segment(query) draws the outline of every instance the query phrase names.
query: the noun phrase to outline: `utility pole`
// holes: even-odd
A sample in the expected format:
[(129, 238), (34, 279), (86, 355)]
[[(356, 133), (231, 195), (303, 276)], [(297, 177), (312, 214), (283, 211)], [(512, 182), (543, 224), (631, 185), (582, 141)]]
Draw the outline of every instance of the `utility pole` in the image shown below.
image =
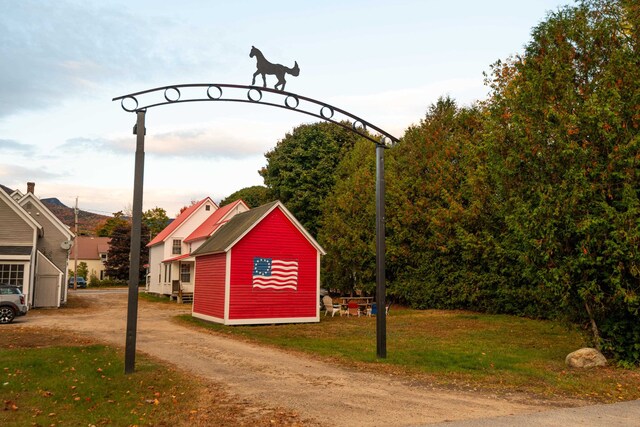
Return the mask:
[(77, 271), (78, 249), (77, 243), (78, 235), (78, 197), (77, 195), (75, 203), (74, 215), (75, 219), (74, 221), (75, 229), (75, 237), (76, 241), (74, 246), (74, 290), (77, 290)]

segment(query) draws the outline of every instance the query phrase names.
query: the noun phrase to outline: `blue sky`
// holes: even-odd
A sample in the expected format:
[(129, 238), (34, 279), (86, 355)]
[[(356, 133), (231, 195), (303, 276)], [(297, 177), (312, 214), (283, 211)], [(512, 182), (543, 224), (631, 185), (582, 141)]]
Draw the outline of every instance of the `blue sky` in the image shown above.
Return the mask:
[[(184, 83), (250, 84), (256, 61), (248, 56), (252, 45), (259, 47), (269, 60), (290, 66), (297, 60), (301, 75), (288, 78), (286, 91), (321, 100), (355, 114), (399, 137), (409, 125), (418, 123), (438, 96), (449, 95), (464, 105), (486, 97), (483, 75), (493, 62), (521, 52), (533, 27), (545, 18), (547, 12), (574, 2), (553, 0), (421, 1), (228, 1), (72, 1), (0, 0), (0, 55), (2, 59), (0, 66), (0, 184), (25, 191), (27, 181), (36, 181), (36, 196), (57, 197), (71, 207), (77, 195), (82, 209), (108, 214), (131, 206), (135, 139), (131, 132), (136, 115), (123, 111), (113, 97), (155, 87)], [(241, 188), (263, 183), (257, 171), (266, 164), (264, 154), (297, 125), (314, 121), (310, 117), (278, 109), (231, 103), (193, 103), (154, 108), (147, 113), (144, 209), (160, 206), (172, 217), (183, 206), (208, 195), (218, 200)]]

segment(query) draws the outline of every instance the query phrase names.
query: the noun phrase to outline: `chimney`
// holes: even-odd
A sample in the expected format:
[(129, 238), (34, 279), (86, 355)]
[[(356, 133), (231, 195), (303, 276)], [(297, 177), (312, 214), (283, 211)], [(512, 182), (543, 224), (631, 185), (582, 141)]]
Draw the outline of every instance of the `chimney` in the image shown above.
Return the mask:
[(34, 182), (27, 182), (27, 193), (31, 193), (34, 194), (35, 184)]

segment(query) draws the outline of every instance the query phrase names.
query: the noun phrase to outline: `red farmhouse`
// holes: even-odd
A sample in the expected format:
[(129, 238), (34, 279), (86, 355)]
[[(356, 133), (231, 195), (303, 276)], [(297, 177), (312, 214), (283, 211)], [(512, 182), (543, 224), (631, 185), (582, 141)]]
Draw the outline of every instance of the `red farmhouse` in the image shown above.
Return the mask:
[(276, 201), (234, 216), (192, 254), (196, 258), (195, 289), (192, 315), (197, 318), (230, 325), (319, 322), (320, 257), (325, 254), (323, 249), (284, 206), (281, 202)]

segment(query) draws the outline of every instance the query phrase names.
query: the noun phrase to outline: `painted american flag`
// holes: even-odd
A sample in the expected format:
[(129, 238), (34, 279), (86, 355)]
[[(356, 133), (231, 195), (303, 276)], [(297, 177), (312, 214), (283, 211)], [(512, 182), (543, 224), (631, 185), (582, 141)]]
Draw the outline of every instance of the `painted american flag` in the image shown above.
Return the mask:
[(254, 257), (253, 280), (253, 288), (282, 290), (287, 289), (297, 290), (298, 278), (298, 260), (281, 260), (270, 258)]

